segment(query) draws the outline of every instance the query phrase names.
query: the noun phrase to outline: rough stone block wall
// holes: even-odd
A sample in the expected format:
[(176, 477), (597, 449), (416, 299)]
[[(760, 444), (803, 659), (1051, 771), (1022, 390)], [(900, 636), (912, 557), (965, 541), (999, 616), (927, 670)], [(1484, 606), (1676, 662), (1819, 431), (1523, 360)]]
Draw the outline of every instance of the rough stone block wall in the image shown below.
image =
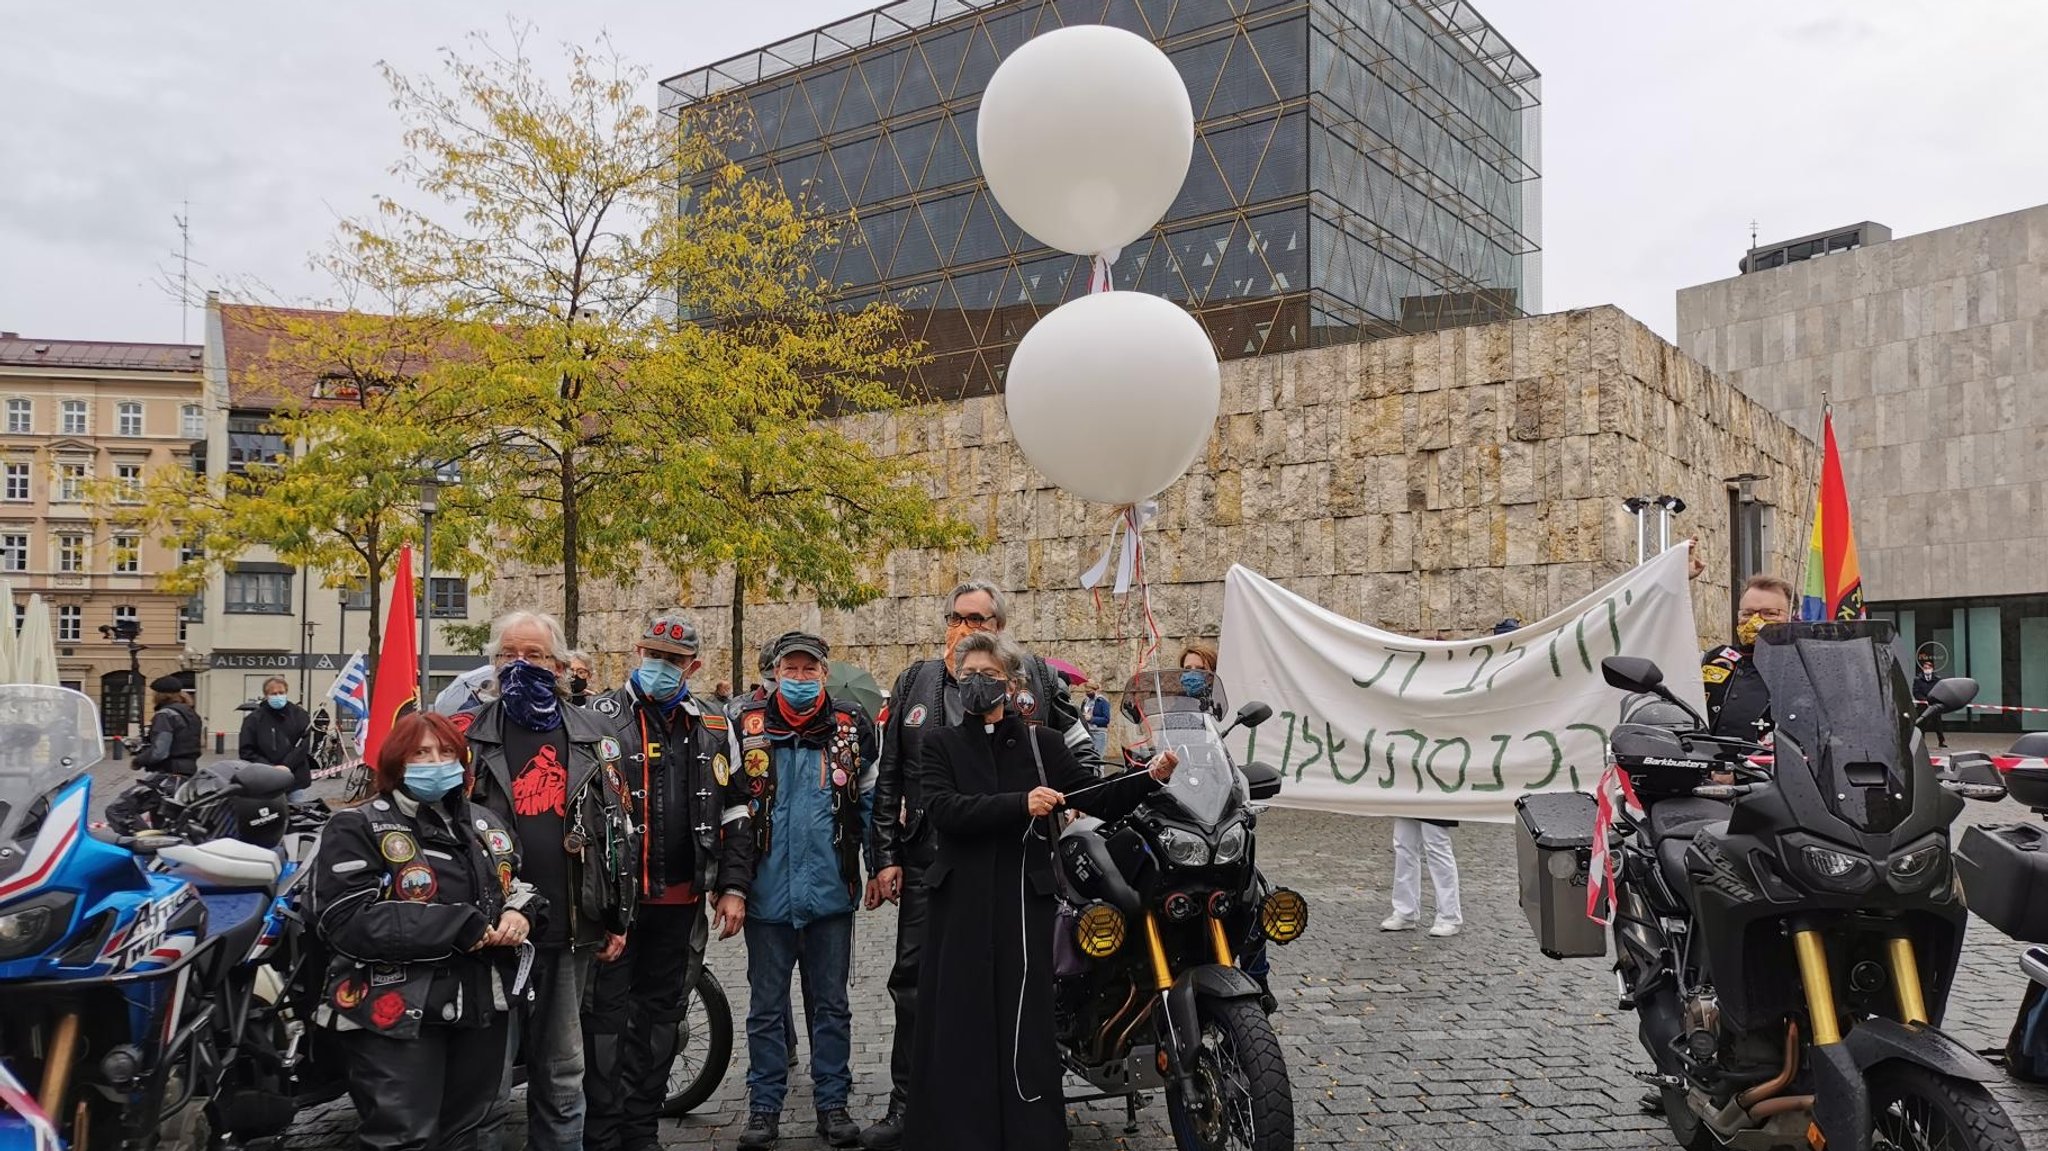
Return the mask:
[[(1690, 507), (1674, 524), (1674, 539), (1699, 532), (1711, 568), (1696, 586), (1696, 623), (1704, 641), (1728, 630), (1726, 478), (1762, 473), (1761, 498), (1777, 505), (1776, 568), (1789, 574), (1803, 546), (1818, 457), (1813, 444), (1620, 311), (1607, 307), (1225, 363), (1221, 414), (1205, 455), (1164, 494), (1145, 548), (1153, 614), (1173, 656), (1181, 639), (1217, 634), (1226, 569), (1240, 562), (1345, 615), (1405, 634), (1480, 633), (1505, 616), (1534, 621), (1590, 591), (1634, 561), (1634, 523), (1620, 503), (1628, 494), (1677, 493)], [(947, 507), (984, 530), (987, 547), (953, 554), (902, 551), (885, 557), (887, 597), (850, 612), (823, 612), (812, 602), (750, 602), (746, 640), (751, 649), (792, 626), (815, 630), (886, 684), (907, 661), (936, 653), (945, 593), (961, 579), (983, 575), (1014, 591), (1011, 632), (1038, 651), (1068, 658), (1102, 679), (1132, 671), (1145, 624), (1138, 606), (1080, 590), (1078, 577), (1106, 547), (1113, 513), (1048, 487), (1011, 442), (999, 396), (847, 420), (855, 435), (922, 460)], [(728, 669), (730, 578), (650, 578), (634, 585), (588, 587), (582, 639), (610, 677), (621, 673), (647, 613), (680, 605), (697, 623), (706, 642), (707, 684)], [(559, 578), (530, 572), (497, 581), (497, 607), (559, 604)]]

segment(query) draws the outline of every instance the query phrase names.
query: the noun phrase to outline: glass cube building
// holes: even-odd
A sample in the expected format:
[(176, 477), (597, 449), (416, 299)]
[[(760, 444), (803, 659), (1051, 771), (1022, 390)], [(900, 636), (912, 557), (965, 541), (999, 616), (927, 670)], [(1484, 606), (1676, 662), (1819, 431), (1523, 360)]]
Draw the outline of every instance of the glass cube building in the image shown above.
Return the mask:
[(1041, 246), (1006, 218), (980, 178), (975, 133), (979, 97), (1000, 61), (1034, 35), (1070, 24), (1105, 23), (1149, 37), (1173, 59), (1190, 91), (1198, 128), (1193, 160), (1182, 193), (1152, 234), (1125, 247), (1114, 269), (1115, 286), (1175, 298), (1202, 320), (1224, 359), (1452, 326), (1540, 311), (1539, 78), (1535, 69), (1464, 0), (906, 0), (663, 81), (663, 110), (676, 114), (712, 100), (737, 105), (744, 132), (734, 159), (815, 210), (846, 220), (845, 236), (824, 270), (849, 308), (886, 298), (905, 308), (908, 333), (925, 341), (931, 358), (909, 383), (936, 399), (999, 392), (1010, 353), (1037, 317), (1088, 289), (1088, 261)]

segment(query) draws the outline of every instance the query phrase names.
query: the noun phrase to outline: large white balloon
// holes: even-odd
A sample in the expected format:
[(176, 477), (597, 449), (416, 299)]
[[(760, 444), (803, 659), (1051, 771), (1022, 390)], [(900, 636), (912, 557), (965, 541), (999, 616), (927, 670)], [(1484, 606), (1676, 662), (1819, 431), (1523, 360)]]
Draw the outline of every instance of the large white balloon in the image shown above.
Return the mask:
[(1066, 303), (1034, 324), (1015, 351), (1006, 378), (1006, 412), (1015, 440), (1032, 464), (1053, 483), (1081, 498), (1111, 504), (1136, 503), (1160, 492), (1183, 474), (1208, 441), (1220, 406), (1220, 373), (1213, 346), (1201, 325), (1180, 306), (1152, 294), (1117, 291), (1088, 295)]
[(1144, 235), (1169, 209), (1186, 178), (1194, 139), (1193, 113), (1187, 89), (1169, 58), (1149, 41), (1133, 33), (1102, 25), (1080, 25), (1052, 31), (1027, 42), (1001, 64), (986, 87), (977, 117), (977, 147), (986, 181), (1004, 211), (1031, 236), (1053, 248), (1084, 255), (1112, 252)]

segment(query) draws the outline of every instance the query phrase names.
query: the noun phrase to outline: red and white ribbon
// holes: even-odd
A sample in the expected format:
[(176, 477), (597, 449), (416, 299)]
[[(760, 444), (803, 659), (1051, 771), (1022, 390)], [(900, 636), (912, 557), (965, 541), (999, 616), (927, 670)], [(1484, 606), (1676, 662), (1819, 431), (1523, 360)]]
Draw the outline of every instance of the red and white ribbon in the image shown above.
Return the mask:
[(1100, 253), (1092, 257), (1089, 294), (1113, 291), (1113, 264), (1120, 254), (1121, 248)]
[[(1635, 818), (1643, 818), (1644, 812), (1627, 773), (1611, 761), (1596, 783), (1596, 818), (1593, 833), (1586, 913), (1588, 918), (1605, 926), (1611, 924), (1615, 889), (1614, 857), (1610, 845), (1610, 833), (1617, 814), (1616, 794), (1620, 796), (1620, 809)], [(1608, 895), (1604, 915), (1600, 899), (1603, 891)]]
[(1092, 591), (1099, 587), (1107, 576), (1112, 562), (1117, 565), (1113, 592), (1120, 596), (1126, 594), (1137, 580), (1142, 569), (1142, 531), (1158, 514), (1158, 503), (1152, 499), (1141, 503), (1121, 506), (1110, 530), (1108, 545), (1097, 562), (1081, 575), (1081, 587)]

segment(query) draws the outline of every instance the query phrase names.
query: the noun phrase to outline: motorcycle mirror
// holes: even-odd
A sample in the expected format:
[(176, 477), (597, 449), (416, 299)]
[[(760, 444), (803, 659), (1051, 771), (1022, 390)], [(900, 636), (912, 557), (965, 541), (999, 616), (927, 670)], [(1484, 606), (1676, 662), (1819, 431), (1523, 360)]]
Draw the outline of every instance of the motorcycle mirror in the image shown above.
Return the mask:
[(1641, 657), (1611, 656), (1602, 660), (1601, 667), (1604, 680), (1611, 687), (1637, 694), (1666, 694), (1655, 690), (1663, 683), (1663, 673), (1654, 661)]
[(1277, 796), (1281, 791), (1283, 779), (1281, 773), (1270, 765), (1259, 761), (1254, 761), (1246, 764), (1243, 770), (1250, 800), (1261, 801)]
[(1255, 728), (1270, 718), (1273, 713), (1269, 705), (1256, 701), (1251, 701), (1244, 704), (1238, 711), (1230, 724), (1219, 735), (1226, 736), (1241, 726)]
[(1973, 679), (1965, 677), (1954, 677), (1940, 680), (1927, 693), (1927, 703), (1933, 714), (1946, 714), (1966, 708), (1976, 697), (1979, 691), (1979, 684)]

